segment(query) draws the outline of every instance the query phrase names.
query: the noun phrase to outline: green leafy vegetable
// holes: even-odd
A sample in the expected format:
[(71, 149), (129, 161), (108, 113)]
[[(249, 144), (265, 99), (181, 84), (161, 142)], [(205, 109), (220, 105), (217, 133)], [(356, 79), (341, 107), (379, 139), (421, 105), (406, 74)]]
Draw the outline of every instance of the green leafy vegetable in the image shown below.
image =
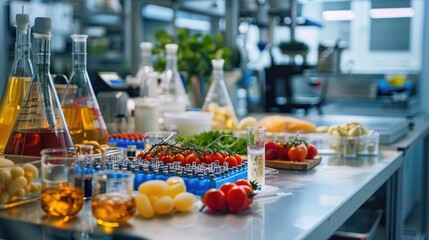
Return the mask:
[(210, 149), (227, 150), (241, 155), (245, 155), (247, 151), (247, 140), (245, 139), (234, 136), (233, 132), (229, 131), (209, 131), (196, 135), (190, 136), (185, 138), (182, 142), (192, 144), (201, 147), (209, 147)]

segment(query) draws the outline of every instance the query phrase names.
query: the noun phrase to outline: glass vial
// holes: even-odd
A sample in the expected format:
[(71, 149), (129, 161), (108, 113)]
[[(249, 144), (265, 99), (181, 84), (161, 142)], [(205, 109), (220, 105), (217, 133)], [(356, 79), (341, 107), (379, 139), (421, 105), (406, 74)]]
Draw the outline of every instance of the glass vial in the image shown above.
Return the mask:
[(150, 92), (148, 88), (147, 90), (147, 81), (150, 75), (150, 73), (154, 72), (154, 70), (152, 64), (152, 52), (153, 44), (149, 42), (142, 42), (141, 44), (140, 42), (141, 58), (141, 65), (137, 73), (137, 80), (140, 86), (140, 96), (142, 97), (146, 97)]
[(215, 59), (211, 61), (213, 66), (212, 78), (212, 82), (209, 89), (203, 104), (202, 111), (210, 112), (214, 114), (213, 120), (213, 124), (212, 128), (215, 130), (234, 130), (237, 128), (238, 122), (236, 114), (224, 80), (224, 72), (223, 68), (224, 64), (224, 59)]
[(178, 44), (167, 44), (165, 48), (166, 50), (166, 66), (165, 70), (162, 75), (160, 87), (161, 89), (161, 95), (168, 96), (168, 97), (173, 96), (175, 101), (179, 101), (183, 103), (188, 107), (190, 106), (190, 102), (188, 97), (186, 93), (185, 87), (177, 67), (177, 58)]
[(91, 141), (95, 141), (101, 144), (107, 144), (108, 140), (108, 133), (106, 125), (93, 90), (91, 84), (87, 71), (87, 35), (72, 34), (71, 36), (72, 40), (72, 58), (73, 68), (64, 98), (62, 101), (62, 109), (72, 137), (74, 144), (81, 144), (84, 140)]
[(39, 17), (35, 19), (33, 36), (34, 36), (34, 48), (36, 72), (30, 83), (28, 90), (15, 123), (4, 152), (6, 156), (13, 155), (35, 156), (37, 157), (41, 156), (41, 150), (48, 148), (62, 148), (75, 149), (62, 112), (60, 103), (50, 73), (50, 46), (52, 26), (51, 18)]
[(13, 63), (0, 105), (0, 151), (3, 151), (11, 133), (14, 124), (19, 112), (22, 102), (24, 98), (33, 74), (33, 70), (30, 55), (31, 46), (30, 39), (31, 30), (30, 21), (30, 16), (27, 14), (16, 14), (16, 32), (15, 55)]

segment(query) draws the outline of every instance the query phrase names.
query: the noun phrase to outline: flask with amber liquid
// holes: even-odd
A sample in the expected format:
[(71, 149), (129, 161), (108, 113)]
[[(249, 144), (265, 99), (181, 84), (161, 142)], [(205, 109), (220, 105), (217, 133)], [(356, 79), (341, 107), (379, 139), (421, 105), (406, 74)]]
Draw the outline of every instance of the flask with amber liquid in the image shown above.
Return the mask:
[(87, 35), (74, 34), (71, 36), (72, 40), (72, 52), (73, 70), (69, 80), (69, 82), (62, 101), (62, 108), (70, 133), (75, 144), (80, 144), (84, 141), (95, 141), (101, 144), (107, 144), (108, 140), (108, 133), (107, 128), (92, 87), (90, 79), (87, 72)]
[(38, 17), (35, 20), (33, 35), (34, 37), (34, 58), (36, 70), (28, 88), (10, 136), (4, 151), (4, 155), (8, 158), (15, 159), (21, 159), (23, 156), (40, 158), (42, 149), (51, 148), (66, 148), (75, 149), (61, 109), (61, 105), (50, 73), (50, 46), (52, 34), (52, 18)]
[(29, 14), (16, 14), (16, 32), (15, 55), (12, 67), (4, 93), (0, 105), (0, 151), (3, 151), (11, 133), (14, 124), (19, 112), (23, 100), (33, 74), (32, 64), (30, 58), (30, 53), (31, 45), (30, 40), (31, 28), (29, 24), (30, 18)]

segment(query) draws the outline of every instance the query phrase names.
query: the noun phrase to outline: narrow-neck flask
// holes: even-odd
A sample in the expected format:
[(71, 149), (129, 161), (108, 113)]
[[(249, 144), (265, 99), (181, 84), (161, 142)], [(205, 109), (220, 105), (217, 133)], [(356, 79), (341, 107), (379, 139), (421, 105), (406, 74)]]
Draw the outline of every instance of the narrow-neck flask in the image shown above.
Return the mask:
[(22, 102), (24, 98), (33, 74), (32, 64), (30, 58), (30, 51), (31, 47), (30, 38), (31, 31), (30, 20), (30, 16), (27, 14), (16, 14), (16, 33), (15, 54), (13, 63), (0, 105), (0, 151), (3, 151), (10, 135), (14, 124), (19, 112)]
[(177, 67), (177, 58), (178, 44), (167, 44), (165, 48), (166, 50), (166, 66), (165, 70), (162, 75), (160, 87), (161, 89), (161, 95), (174, 97), (174, 100), (184, 102), (187, 107), (189, 107), (190, 103), (189, 99), (186, 93), (185, 87)]
[(224, 72), (223, 68), (224, 64), (224, 59), (213, 59), (212, 62), (213, 69), (212, 76), (212, 82), (209, 89), (203, 104), (202, 111), (212, 112), (214, 116), (212, 128), (215, 130), (232, 130), (236, 129), (238, 122), (236, 114), (229, 94), (224, 80)]
[(91, 141), (95, 141), (101, 144), (107, 144), (108, 140), (108, 133), (106, 125), (93, 90), (89, 76), (87, 72), (87, 35), (71, 34), (72, 42), (72, 60), (73, 68), (62, 103), (62, 109), (71, 135), (73, 140), (74, 144), (82, 144), (84, 140)]
[(149, 42), (142, 42), (141, 44), (140, 42), (141, 56), (141, 65), (137, 73), (137, 80), (140, 86), (140, 96), (142, 97), (146, 97), (149, 92), (147, 88), (147, 81), (151, 73), (154, 71), (152, 63), (152, 52), (153, 44)]
[(34, 45), (35, 63), (36, 71), (31, 81), (15, 123), (4, 152), (6, 156), (10, 156), (13, 160), (17, 156), (27, 156), (40, 157), (42, 149), (51, 148), (64, 148), (74, 150), (74, 146), (63, 115), (57, 93), (52, 80), (50, 72), (50, 46), (52, 26), (51, 18), (39, 17), (35, 19), (33, 37), (34, 35)]

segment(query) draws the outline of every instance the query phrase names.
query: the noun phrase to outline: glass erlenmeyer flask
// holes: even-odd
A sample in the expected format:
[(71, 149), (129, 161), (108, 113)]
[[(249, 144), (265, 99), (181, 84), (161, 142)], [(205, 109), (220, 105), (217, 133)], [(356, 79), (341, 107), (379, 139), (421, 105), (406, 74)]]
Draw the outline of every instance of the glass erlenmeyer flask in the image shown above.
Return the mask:
[(211, 61), (213, 66), (213, 71), (212, 75), (213, 79), (203, 104), (202, 111), (210, 112), (214, 114), (213, 120), (213, 124), (212, 128), (215, 130), (235, 130), (237, 126), (237, 117), (234, 110), (233, 105), (224, 81), (224, 72), (223, 68), (224, 64), (224, 59), (215, 59)]
[(22, 102), (24, 98), (33, 74), (32, 64), (30, 58), (30, 50), (31, 46), (30, 39), (30, 32), (31, 28), (29, 24), (30, 18), (29, 14), (16, 14), (16, 34), (15, 53), (15, 57), (5, 90), (4, 91), (0, 107), (0, 151), (3, 151), (11, 133), (14, 124), (18, 115)]
[(142, 97), (146, 97), (149, 92), (147, 88), (145, 87), (149, 84), (146, 83), (150, 75), (150, 73), (154, 71), (152, 64), (152, 52), (153, 44), (149, 42), (142, 42), (141, 44), (140, 42), (141, 56), (141, 65), (137, 73), (136, 77), (138, 82), (139, 82), (140, 88), (140, 96)]
[(190, 102), (185, 90), (183, 82), (177, 67), (177, 58), (178, 44), (168, 44), (165, 46), (166, 52), (166, 66), (165, 70), (162, 75), (161, 80), (160, 88), (161, 92), (161, 95), (167, 96), (169, 99), (171, 95), (174, 99), (174, 101), (179, 101), (183, 103), (188, 107), (190, 106)]
[(62, 109), (72, 137), (74, 144), (82, 144), (83, 140), (96, 141), (100, 144), (107, 144), (108, 140), (108, 133), (106, 125), (93, 90), (91, 84), (87, 71), (87, 53), (86, 48), (87, 44), (87, 35), (72, 34), (71, 37), (73, 41), (72, 44), (72, 50), (73, 70), (69, 80), (68, 86), (62, 101)]
[(63, 115), (58, 97), (49, 71), (50, 63), (50, 45), (52, 26), (51, 18), (37, 17), (35, 21), (33, 36), (34, 36), (34, 57), (36, 72), (31, 81), (12, 131), (5, 149), (5, 155), (37, 156), (41, 156), (41, 150), (48, 148), (66, 148), (75, 149)]

